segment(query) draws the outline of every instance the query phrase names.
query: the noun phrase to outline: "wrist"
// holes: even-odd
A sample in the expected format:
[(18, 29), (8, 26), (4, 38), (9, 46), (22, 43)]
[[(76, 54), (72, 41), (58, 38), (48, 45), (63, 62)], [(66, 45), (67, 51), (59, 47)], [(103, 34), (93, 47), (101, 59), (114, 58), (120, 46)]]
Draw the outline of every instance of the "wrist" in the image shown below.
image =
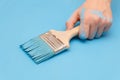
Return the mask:
[(95, 1), (106, 2), (111, 3), (111, 0), (85, 0), (88, 1)]
[(87, 3), (91, 3), (92, 5), (92, 3), (97, 4), (104, 4), (111, 5), (111, 0), (86, 0)]

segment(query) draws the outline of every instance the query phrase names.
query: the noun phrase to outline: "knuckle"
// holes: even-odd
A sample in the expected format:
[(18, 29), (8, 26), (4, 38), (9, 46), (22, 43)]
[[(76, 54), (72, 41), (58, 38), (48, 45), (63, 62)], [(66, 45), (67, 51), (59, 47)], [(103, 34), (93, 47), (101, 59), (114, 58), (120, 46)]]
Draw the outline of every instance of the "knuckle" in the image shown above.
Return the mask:
[(94, 21), (97, 23), (100, 21), (100, 17), (94, 17)]
[(107, 21), (108, 24), (112, 24), (112, 19), (110, 19), (108, 20)]
[(107, 21), (103, 19), (102, 18), (101, 24), (105, 25), (106, 23), (107, 25)]
[(88, 25), (90, 23), (88, 22), (90, 21), (86, 20), (83, 22), (84, 27), (88, 27), (89, 26), (85, 26)]
[(106, 23), (109, 25), (113, 24), (109, 21)]
[(108, 21), (105, 21), (102, 23), (107, 24), (108, 24)]
[(91, 19), (91, 17), (90, 16), (86, 16), (84, 20), (85, 23), (88, 23)]

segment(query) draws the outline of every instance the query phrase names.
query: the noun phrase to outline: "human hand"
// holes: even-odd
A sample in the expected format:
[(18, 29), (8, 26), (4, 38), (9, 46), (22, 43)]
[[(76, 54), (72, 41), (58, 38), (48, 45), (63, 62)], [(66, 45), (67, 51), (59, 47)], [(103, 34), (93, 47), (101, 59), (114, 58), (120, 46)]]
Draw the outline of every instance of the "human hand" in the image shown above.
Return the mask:
[(80, 21), (80, 28), (79, 35), (80, 39), (90, 39), (97, 38), (101, 37), (101, 36), (104, 32), (108, 31), (112, 23), (112, 13), (110, 5), (111, 5), (111, 0), (86, 0), (84, 4), (83, 2), (83, 5), (78, 8), (72, 15), (68, 21), (66, 23), (66, 29), (69, 30), (73, 28), (75, 23), (78, 21)]

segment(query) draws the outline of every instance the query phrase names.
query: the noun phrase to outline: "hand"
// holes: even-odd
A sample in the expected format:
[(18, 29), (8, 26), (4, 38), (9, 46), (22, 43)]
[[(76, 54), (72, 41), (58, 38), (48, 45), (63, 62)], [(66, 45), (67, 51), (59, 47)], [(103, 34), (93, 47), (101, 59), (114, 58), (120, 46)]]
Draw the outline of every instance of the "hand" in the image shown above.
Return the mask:
[(80, 28), (79, 35), (80, 39), (88, 39), (99, 38), (104, 32), (108, 31), (112, 23), (112, 14), (110, 6), (111, 2), (111, 0), (86, 0), (84, 4), (83, 2), (83, 5), (78, 8), (72, 15), (68, 21), (66, 22), (67, 30), (69, 30), (73, 28), (75, 23), (78, 21), (80, 21)]

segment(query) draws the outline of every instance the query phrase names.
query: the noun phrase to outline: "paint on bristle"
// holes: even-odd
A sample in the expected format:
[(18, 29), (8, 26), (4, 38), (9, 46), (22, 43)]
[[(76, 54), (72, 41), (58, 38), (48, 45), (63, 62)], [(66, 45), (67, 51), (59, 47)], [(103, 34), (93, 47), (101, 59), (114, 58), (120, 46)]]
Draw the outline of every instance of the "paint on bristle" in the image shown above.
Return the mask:
[(34, 38), (32, 39), (20, 46), (23, 50), (24, 51), (25, 51), (27, 55), (28, 55), (32, 58), (35, 63), (39, 63), (55, 55), (55, 54), (52, 48), (44, 41), (39, 37)]

